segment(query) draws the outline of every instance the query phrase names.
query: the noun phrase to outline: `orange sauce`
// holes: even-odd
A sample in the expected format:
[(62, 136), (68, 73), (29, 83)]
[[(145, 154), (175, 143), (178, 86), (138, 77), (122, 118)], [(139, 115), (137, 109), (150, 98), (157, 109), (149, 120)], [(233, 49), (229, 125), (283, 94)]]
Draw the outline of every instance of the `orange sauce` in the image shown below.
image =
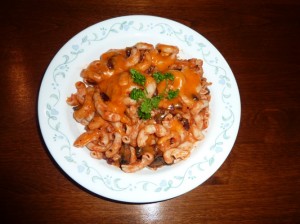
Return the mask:
[(169, 100), (168, 99), (164, 99), (160, 102), (159, 106), (163, 108), (168, 108), (171, 104), (175, 105), (179, 103), (180, 103), (180, 96), (185, 97), (186, 97), (192, 100), (193, 96), (197, 94), (196, 89), (200, 84), (201, 86), (201, 77), (194, 71), (190, 69), (186, 69), (182, 71), (174, 70), (172, 70), (166, 71), (173, 74), (174, 76), (174, 81), (168, 80), (164, 80), (158, 84), (157, 88), (159, 94), (163, 94), (165, 91), (167, 86), (171, 88), (172, 90), (176, 90), (179, 89), (179, 97)]
[(121, 116), (124, 115), (125, 109), (126, 109), (126, 105), (124, 103), (124, 99), (129, 93), (129, 88), (133, 85), (135, 85), (132, 80), (129, 73), (127, 72), (123, 72), (125, 73), (115, 73), (109, 77), (110, 78), (105, 79), (98, 84), (98, 86), (101, 92), (103, 92), (108, 96), (110, 100), (106, 102), (110, 111), (114, 113), (120, 114)]
[(175, 64), (173, 63), (177, 60), (176, 59), (174, 56), (173, 58), (168, 56), (163, 56), (157, 53), (157, 51), (152, 51), (150, 52), (152, 59), (152, 64), (158, 68), (158, 70), (163, 72), (167, 70), (170, 65)]
[[(129, 72), (129, 68), (126, 64), (126, 52), (123, 48), (119, 50), (111, 50), (101, 55), (100, 60), (93, 61), (86, 70), (86, 72), (94, 72), (101, 75), (101, 80), (99, 80), (98, 85), (100, 91), (105, 93), (109, 98), (110, 100), (106, 102), (110, 111), (118, 114), (123, 117), (127, 106), (124, 103), (124, 98), (129, 96), (132, 86), (136, 85), (133, 81)], [(165, 98), (160, 101), (159, 107), (163, 108), (167, 108), (171, 105), (181, 104), (180, 97), (186, 97), (192, 101), (193, 95), (196, 95), (196, 89), (201, 83), (201, 76), (191, 69), (185, 69), (181, 71), (177, 70), (168, 70), (168, 67), (176, 62), (176, 57), (160, 55), (157, 50), (151, 50), (150, 53), (152, 61), (152, 65), (156, 67), (159, 72), (166, 73), (168, 72), (174, 75), (174, 80), (164, 80), (157, 85), (158, 94), (166, 95), (168, 90), (179, 90), (179, 96), (170, 100)], [(145, 75), (147, 83), (151, 77), (149, 75)], [(109, 64), (111, 64), (111, 68), (109, 68)]]
[(171, 133), (173, 131), (177, 133), (179, 133), (185, 131), (185, 129), (183, 127), (182, 123), (176, 119), (174, 119), (171, 121), (171, 125), (170, 129)]

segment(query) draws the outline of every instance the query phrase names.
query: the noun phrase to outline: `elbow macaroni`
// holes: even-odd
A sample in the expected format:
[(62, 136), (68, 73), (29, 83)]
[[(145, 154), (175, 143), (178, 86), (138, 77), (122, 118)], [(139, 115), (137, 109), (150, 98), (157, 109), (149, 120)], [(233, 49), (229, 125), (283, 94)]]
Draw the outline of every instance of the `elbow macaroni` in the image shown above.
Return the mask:
[[(194, 143), (204, 138), (203, 130), (208, 127), (210, 94), (207, 86), (212, 85), (203, 77), (202, 60), (193, 58), (184, 60), (178, 58), (179, 49), (175, 46), (161, 44), (153, 45), (141, 42), (124, 49), (113, 49), (101, 55), (100, 59), (94, 61), (80, 73), (83, 80), (75, 84), (77, 91), (67, 98), (67, 103), (75, 109), (73, 115), (75, 120), (85, 126), (86, 131), (79, 136), (73, 144), (77, 147), (87, 147), (90, 151), (92, 157), (98, 159), (105, 159), (107, 163), (119, 167), (125, 172), (135, 172), (147, 167), (155, 170), (159, 167), (172, 164), (189, 157)], [(130, 94), (135, 89), (141, 89), (147, 102), (158, 96), (159, 102), (149, 111), (149, 117), (142, 119), (139, 113), (142, 106), (142, 100), (132, 98)], [(130, 73), (131, 68), (137, 70), (145, 79), (145, 85), (138, 84), (134, 81)], [(155, 80), (154, 73), (171, 74), (171, 79)], [(170, 92), (174, 95), (165, 95)]]

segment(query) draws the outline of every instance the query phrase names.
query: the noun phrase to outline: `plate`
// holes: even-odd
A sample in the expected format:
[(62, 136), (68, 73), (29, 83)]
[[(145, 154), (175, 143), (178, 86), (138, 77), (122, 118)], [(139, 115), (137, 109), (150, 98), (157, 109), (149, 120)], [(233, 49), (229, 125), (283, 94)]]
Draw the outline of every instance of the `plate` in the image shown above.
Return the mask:
[[(137, 203), (146, 203), (165, 200), (176, 197), (192, 190), (200, 185), (217, 171), (229, 154), (233, 146), (238, 132), (240, 120), (240, 98), (237, 84), (234, 76), (227, 62), (220, 53), (206, 38), (183, 24), (165, 18), (143, 15), (134, 15), (114, 18), (93, 25), (82, 31), (69, 40), (58, 52), (49, 65), (45, 73), (41, 84), (38, 101), (38, 117), (42, 135), (50, 154), (66, 174), (83, 187), (92, 192), (103, 197), (118, 201)], [(210, 105), (211, 114), (209, 127), (205, 133), (205, 139), (199, 143), (189, 158), (171, 166), (162, 167), (155, 171), (147, 169), (134, 173), (125, 173), (119, 169), (109, 165), (103, 160), (98, 160), (91, 158), (88, 149), (80, 149), (73, 147), (73, 142), (84, 130), (82, 126), (76, 123), (72, 116), (72, 108), (66, 104), (66, 98), (72, 93), (76, 92), (74, 84), (81, 79), (80, 74), (81, 70), (94, 60), (98, 59), (101, 54), (112, 48), (125, 48), (141, 41), (154, 44), (161, 43), (179, 46), (180, 51), (179, 58), (199, 58), (203, 60), (204, 76), (213, 84), (210, 88), (212, 99)]]

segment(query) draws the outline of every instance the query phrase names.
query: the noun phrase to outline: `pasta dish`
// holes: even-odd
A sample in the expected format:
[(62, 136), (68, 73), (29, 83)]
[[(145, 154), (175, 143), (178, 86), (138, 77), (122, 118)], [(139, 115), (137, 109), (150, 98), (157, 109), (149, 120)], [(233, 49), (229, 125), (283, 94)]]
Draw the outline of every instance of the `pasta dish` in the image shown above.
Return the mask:
[(162, 166), (173, 164), (190, 156), (194, 143), (205, 138), (203, 132), (208, 126), (210, 94), (208, 87), (211, 83), (203, 76), (202, 60), (194, 58), (188, 59), (178, 59), (179, 47), (163, 44), (154, 45), (147, 43), (139, 42), (133, 46), (122, 49), (112, 49), (102, 54), (100, 58), (90, 63), (81, 73), (82, 81), (75, 82), (76, 92), (67, 98), (67, 103), (73, 107), (73, 116), (76, 121), (85, 126), (85, 130), (74, 142), (74, 147), (87, 147), (92, 157), (98, 159), (105, 159), (107, 163), (118, 167), (125, 172), (132, 173), (147, 167), (155, 170)]

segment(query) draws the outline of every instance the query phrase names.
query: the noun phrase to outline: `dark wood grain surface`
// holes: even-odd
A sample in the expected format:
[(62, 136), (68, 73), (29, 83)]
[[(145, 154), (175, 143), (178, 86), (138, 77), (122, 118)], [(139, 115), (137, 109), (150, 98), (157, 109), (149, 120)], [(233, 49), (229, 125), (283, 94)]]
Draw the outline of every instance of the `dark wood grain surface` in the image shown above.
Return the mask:
[[(1, 161), (0, 165), (1, 183), (1, 223), (300, 223), (300, 102), (300, 46), (299, 42), (300, 20), (300, 3), (296, 0), (232, 1), (212, 0), (191, 1), (150, 0), (122, 1), (118, 0), (86, 1), (72, 0), (22, 1), (11, 0), (1, 3), (0, 15), (1, 19), (0, 72), (1, 80), (0, 95)], [(41, 136), (37, 116), (37, 101), (40, 84), (49, 63), (59, 49), (72, 37), (86, 27), (109, 18), (134, 14), (142, 14), (160, 16), (180, 22), (199, 32), (214, 44), (227, 60), (235, 75), (240, 91), (242, 106), (242, 113), (239, 133), (235, 144), (228, 158), (218, 171), (202, 185), (179, 197), (161, 202), (145, 204), (128, 204), (108, 200), (88, 192), (69, 179), (52, 160)]]

